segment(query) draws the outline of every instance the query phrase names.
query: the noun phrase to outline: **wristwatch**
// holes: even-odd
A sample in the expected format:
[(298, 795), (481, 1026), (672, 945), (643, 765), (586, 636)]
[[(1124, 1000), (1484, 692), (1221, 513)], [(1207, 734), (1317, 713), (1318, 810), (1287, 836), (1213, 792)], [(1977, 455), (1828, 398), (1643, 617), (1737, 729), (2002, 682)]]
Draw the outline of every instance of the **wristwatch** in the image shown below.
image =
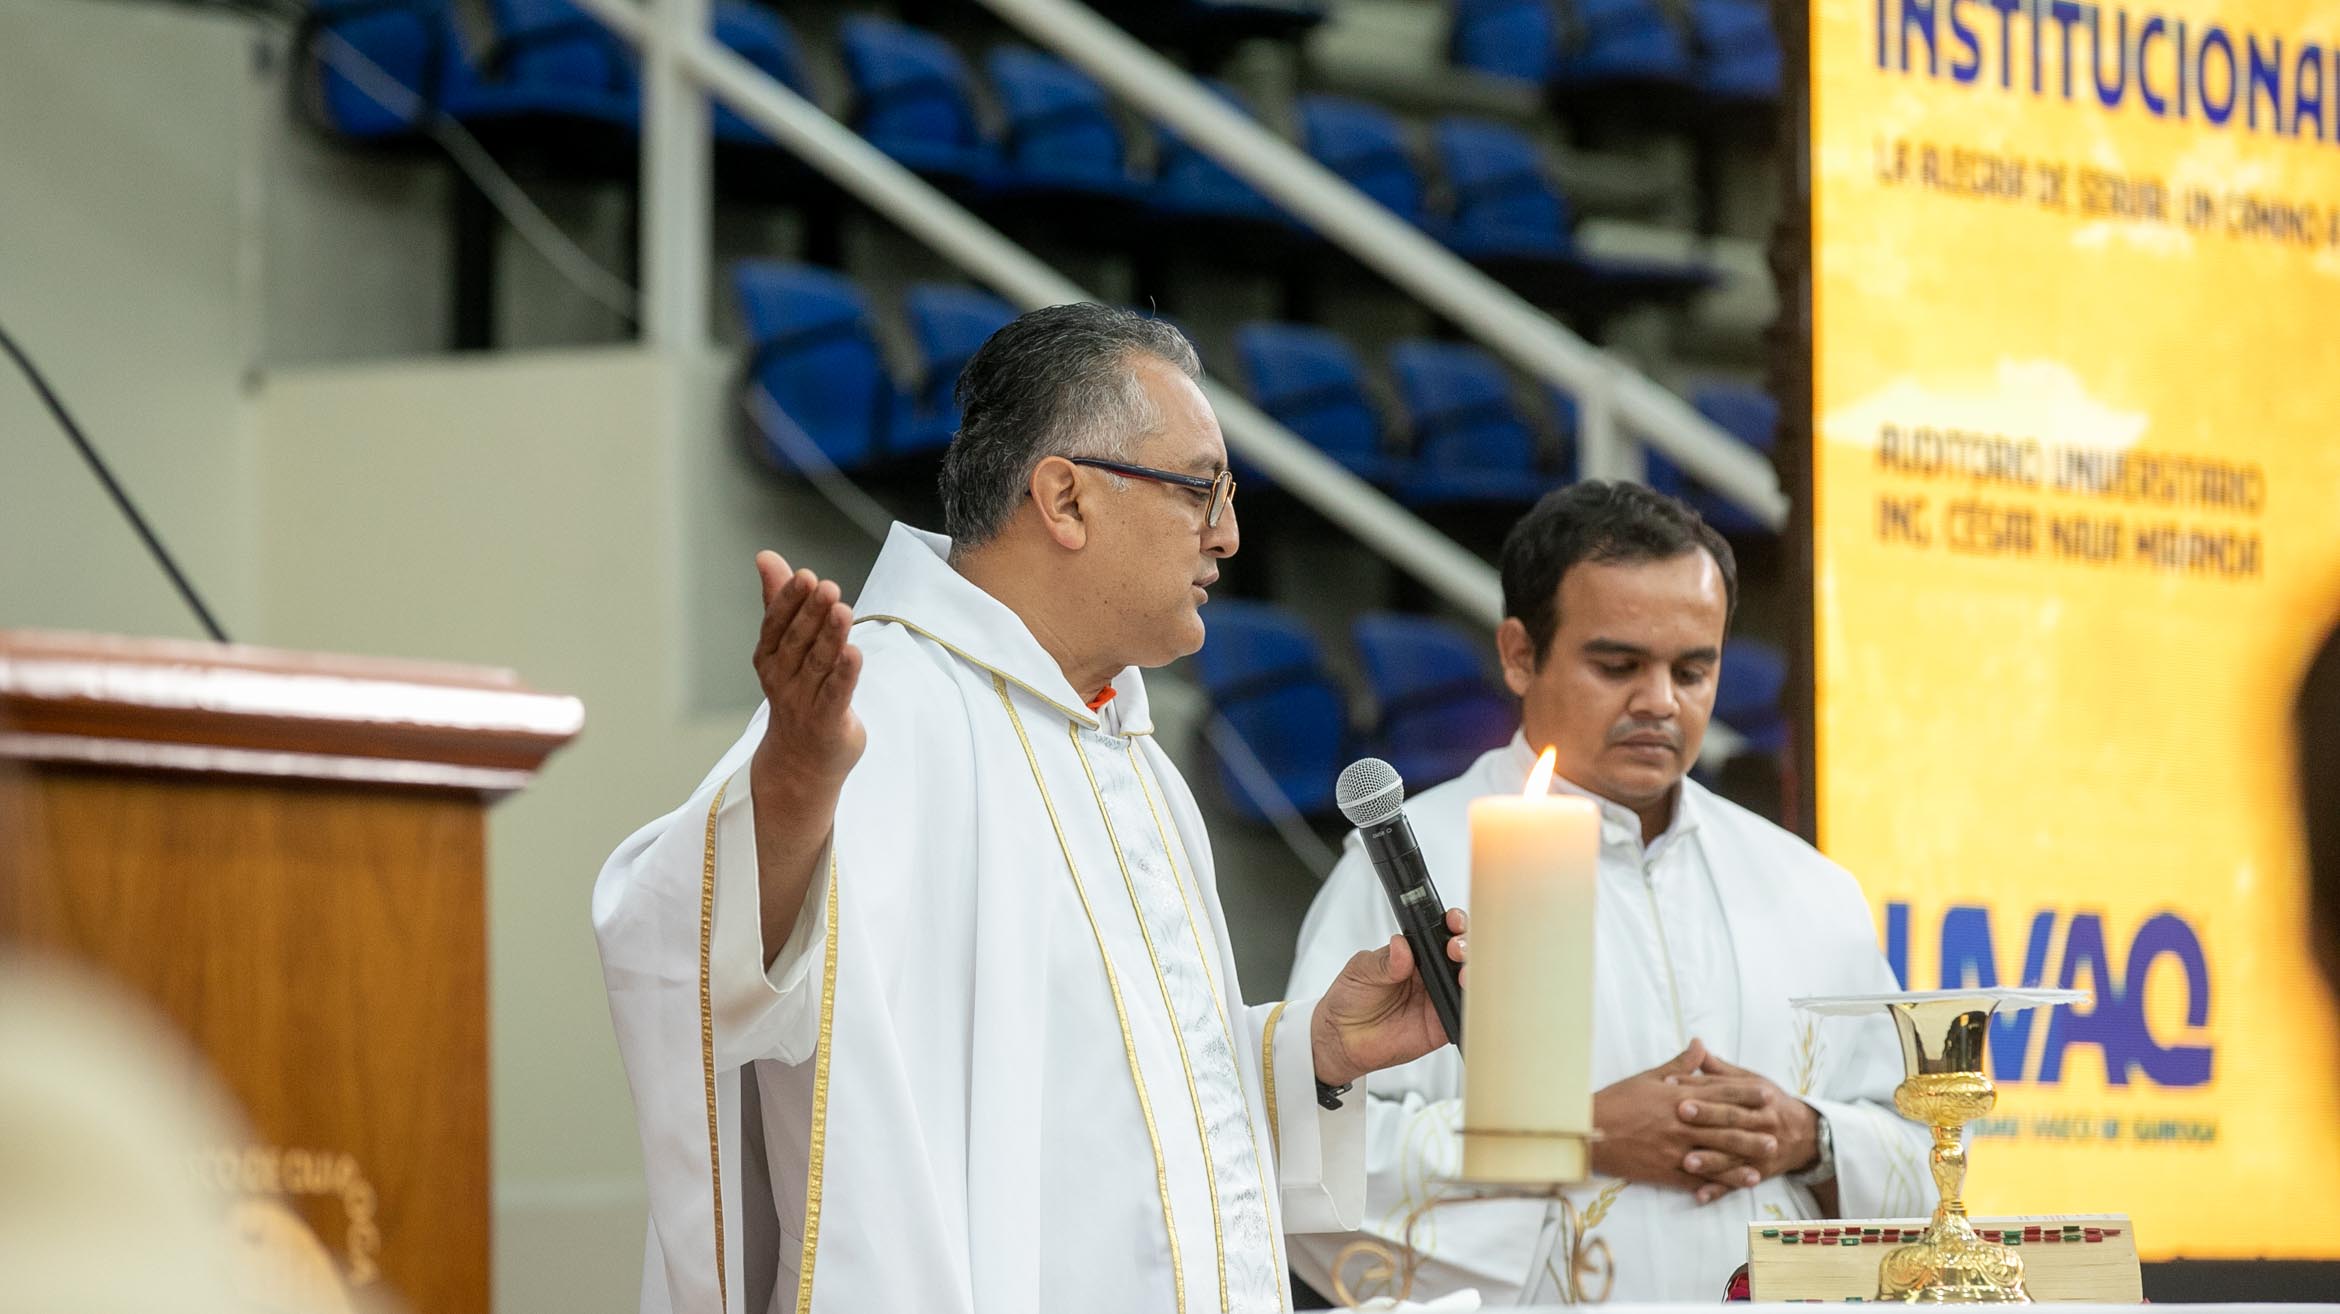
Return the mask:
[(1837, 1171), (1831, 1126), (1826, 1114), (1815, 1110), (1817, 1121), (1815, 1137), (1817, 1148), (1815, 1160), (1808, 1168), (1787, 1175), (1790, 1182), (1809, 1188), (1834, 1180)]
[(1331, 1086), (1319, 1079), (1315, 1083), (1318, 1102), (1325, 1110), (1337, 1110), (1343, 1107), (1343, 1096), (1353, 1088), (1354, 1082), (1344, 1083), (1338, 1086)]

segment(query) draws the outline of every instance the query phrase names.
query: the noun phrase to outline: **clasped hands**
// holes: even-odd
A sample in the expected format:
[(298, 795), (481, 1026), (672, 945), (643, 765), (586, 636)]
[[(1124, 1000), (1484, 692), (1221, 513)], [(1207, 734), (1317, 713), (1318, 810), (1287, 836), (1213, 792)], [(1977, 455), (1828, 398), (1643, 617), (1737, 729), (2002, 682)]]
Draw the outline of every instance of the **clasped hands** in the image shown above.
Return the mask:
[(1778, 1175), (1808, 1168), (1818, 1157), (1818, 1113), (1807, 1104), (1759, 1074), (1721, 1061), (1694, 1038), (1683, 1052), (1664, 1064), (1615, 1083), (1595, 1094), (1594, 1121), (1602, 1136), (1592, 1146), (1592, 1168), (1599, 1174), (1693, 1192), (1701, 1205)]

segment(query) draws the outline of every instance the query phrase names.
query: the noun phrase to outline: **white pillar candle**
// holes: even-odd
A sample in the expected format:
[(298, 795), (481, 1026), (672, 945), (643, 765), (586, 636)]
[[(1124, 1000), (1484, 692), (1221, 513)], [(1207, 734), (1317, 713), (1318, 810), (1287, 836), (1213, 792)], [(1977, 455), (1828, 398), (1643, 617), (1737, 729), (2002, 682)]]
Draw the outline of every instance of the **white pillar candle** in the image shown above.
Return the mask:
[(1475, 799), (1468, 808), (1471, 848), (1469, 984), (1465, 999), (1464, 1179), (1500, 1183), (1568, 1183), (1586, 1179), (1592, 1118), (1593, 943), (1600, 813), (1590, 799), (1548, 793), (1554, 754), (1547, 748), (1520, 797), (1498, 796)]

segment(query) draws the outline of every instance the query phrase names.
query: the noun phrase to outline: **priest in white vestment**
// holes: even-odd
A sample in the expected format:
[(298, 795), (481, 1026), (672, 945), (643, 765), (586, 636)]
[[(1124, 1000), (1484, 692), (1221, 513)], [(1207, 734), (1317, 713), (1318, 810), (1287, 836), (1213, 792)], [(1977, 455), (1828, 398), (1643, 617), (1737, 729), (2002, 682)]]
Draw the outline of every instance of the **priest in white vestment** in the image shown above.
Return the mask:
[(1072, 306), (1027, 314), (984, 345), (960, 380), (964, 424), (946, 459), (942, 489), (951, 540), (896, 525), (853, 610), (831, 584), (762, 556), (766, 622), (753, 660), (767, 701), (682, 807), (629, 837), (604, 867), (593, 901), (607, 985), (643, 1139), (651, 1202), (644, 1311), (1195, 1314), (1289, 1308), (1286, 1234), (1356, 1226), (1364, 1198), (1364, 1072), (1415, 1058), (1445, 1041), (1402, 940), (1380, 935), (1308, 998), (1247, 1008), (1238, 983), (1203, 826), (1187, 786), (1157, 743), (1140, 669), (1199, 647), (1206, 590), (1237, 541), (1225, 452), (1186, 341), (1165, 325), (1101, 306)]
[[(1611, 1249), (1615, 1300), (1713, 1302), (1747, 1254), (1746, 1224), (1756, 1220), (1924, 1215), (1933, 1209), (1927, 1131), (1890, 1107), (1903, 1063), (1888, 1019), (1818, 1021), (1790, 1009), (1791, 997), (1897, 990), (1857, 882), (1802, 841), (1689, 780), (1711, 710), (1737, 585), (1731, 548), (1686, 505), (1639, 486), (1586, 483), (1548, 495), (1507, 537), (1502, 559), (1506, 617), (1496, 638), (1507, 681), (1524, 706), (1521, 735), (1405, 805), (1429, 871), (1450, 905), (1469, 901), (1468, 803), (1481, 796), (1518, 793), (1543, 746), (1559, 751), (1553, 788), (1593, 799), (1602, 814), (1595, 937), (1595, 1182), (1575, 1195), (1581, 1206), (1624, 1181), (1596, 1235)], [(1408, 1213), (1460, 1167), (1462, 1060), (1450, 1047), (1377, 1079), (1370, 1103), (1368, 1232), (1395, 1241)], [(1541, 1300), (1557, 1299), (1551, 1275), (1527, 1273), (1543, 1207), (1520, 1201), (1441, 1207), (1415, 1295), (1472, 1287), (1500, 1305), (1533, 1280)], [(1371, 942), (1395, 926), (1371, 864), (1354, 835), (1304, 923), (1291, 989), (1321, 988), (1343, 965), (1346, 945)], [(1331, 1264), (1349, 1236), (1296, 1238), (1294, 1266), (1310, 1285), (1332, 1292)], [(1350, 1269), (1351, 1290), (1372, 1288)]]

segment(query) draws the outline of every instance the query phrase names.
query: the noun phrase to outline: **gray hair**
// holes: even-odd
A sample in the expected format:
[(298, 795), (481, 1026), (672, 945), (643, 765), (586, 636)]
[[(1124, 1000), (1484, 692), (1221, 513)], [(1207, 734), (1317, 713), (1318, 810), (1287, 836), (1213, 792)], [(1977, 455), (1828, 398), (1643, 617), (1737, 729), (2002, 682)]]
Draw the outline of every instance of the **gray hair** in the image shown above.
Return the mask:
[(1152, 356), (1175, 366), (1191, 379), (1201, 376), (1195, 348), (1174, 325), (1127, 310), (1090, 303), (1073, 303), (1029, 311), (992, 335), (966, 364), (955, 386), (962, 422), (944, 456), (939, 483), (945, 529), (957, 551), (981, 546), (1003, 530), (1024, 497), (1035, 466), (1050, 455), (1127, 459), (1136, 440), (1160, 427), (1164, 420), (1135, 374), (1135, 356)]

